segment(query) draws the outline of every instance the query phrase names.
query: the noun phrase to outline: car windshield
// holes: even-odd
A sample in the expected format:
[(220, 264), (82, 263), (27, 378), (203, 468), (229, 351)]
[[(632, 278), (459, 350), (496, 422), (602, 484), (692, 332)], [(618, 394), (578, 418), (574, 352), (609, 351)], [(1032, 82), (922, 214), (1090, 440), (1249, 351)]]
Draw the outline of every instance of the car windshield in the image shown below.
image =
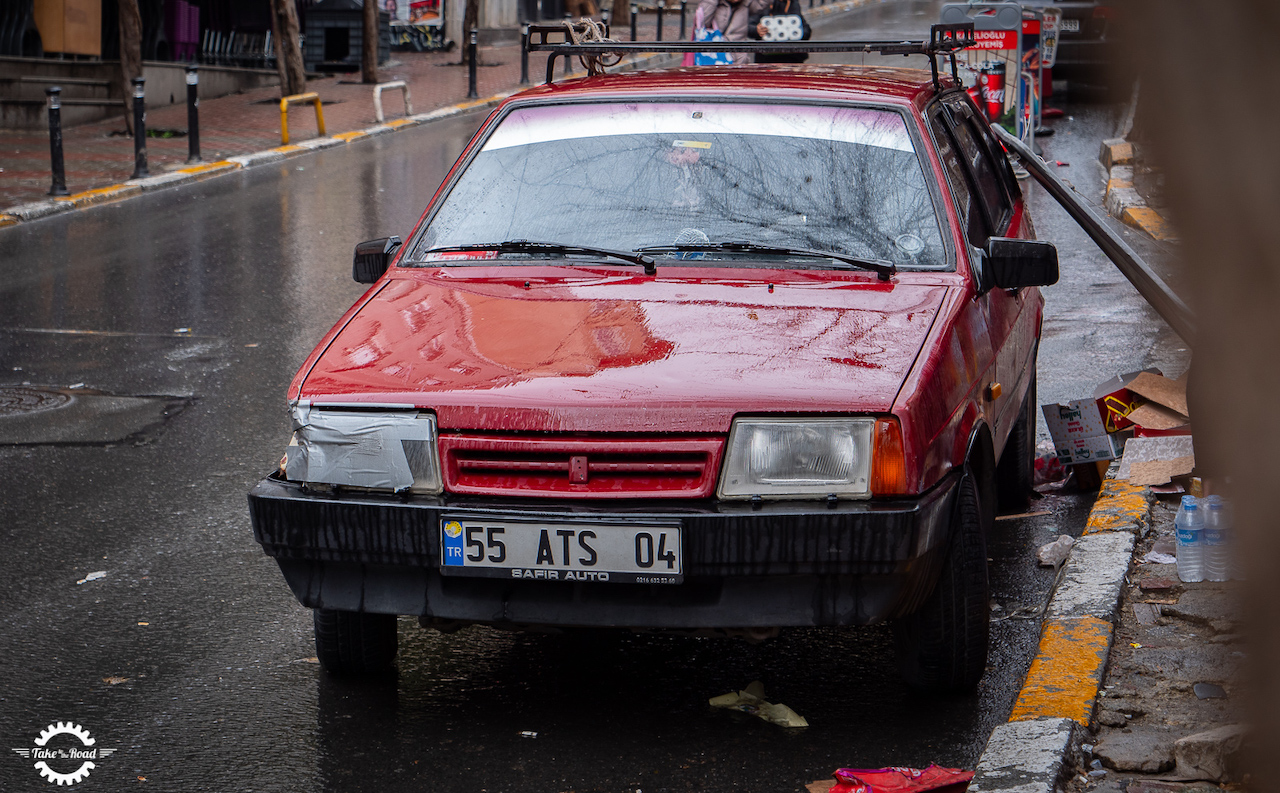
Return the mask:
[[(773, 247), (815, 249), (892, 263), (901, 268), (940, 268), (948, 266), (939, 225), (916, 151), (901, 114), (890, 110), (831, 106), (691, 102), (683, 103), (599, 103), (519, 108), (505, 117), (452, 188), (414, 246), (410, 261), (421, 263), (458, 259), (458, 254), (432, 253), (434, 249), (479, 243), (528, 240), (629, 251), (658, 248), (657, 257), (697, 258), (702, 262), (792, 259), (794, 266), (825, 266), (821, 259), (704, 248), (722, 242), (746, 242)], [(680, 252), (681, 246), (704, 247), (697, 253)]]

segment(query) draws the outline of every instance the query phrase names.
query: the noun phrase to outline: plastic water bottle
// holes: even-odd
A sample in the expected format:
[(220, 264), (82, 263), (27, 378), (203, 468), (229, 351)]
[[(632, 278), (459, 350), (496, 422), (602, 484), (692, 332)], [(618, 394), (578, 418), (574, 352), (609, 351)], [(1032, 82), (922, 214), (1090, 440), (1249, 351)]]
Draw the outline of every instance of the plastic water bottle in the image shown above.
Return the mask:
[(1183, 582), (1199, 582), (1204, 580), (1203, 550), (1204, 518), (1197, 499), (1193, 496), (1187, 495), (1182, 497), (1182, 503), (1175, 521), (1177, 552), (1176, 556), (1178, 577)]
[(1231, 519), (1229, 506), (1218, 495), (1208, 497), (1204, 517), (1204, 569), (1206, 579), (1210, 581), (1228, 581), (1231, 576), (1231, 554), (1229, 546), (1230, 539)]

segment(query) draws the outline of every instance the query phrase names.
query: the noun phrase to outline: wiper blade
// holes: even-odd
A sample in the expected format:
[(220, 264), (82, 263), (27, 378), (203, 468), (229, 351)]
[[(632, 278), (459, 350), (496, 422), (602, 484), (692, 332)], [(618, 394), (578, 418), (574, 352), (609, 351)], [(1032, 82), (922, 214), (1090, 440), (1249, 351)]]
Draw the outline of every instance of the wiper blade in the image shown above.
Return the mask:
[(800, 256), (816, 258), (827, 258), (855, 267), (876, 272), (879, 280), (886, 281), (896, 273), (896, 266), (890, 261), (856, 257), (836, 252), (805, 248), (778, 247), (739, 241), (715, 243), (701, 243), (647, 246), (637, 249), (637, 252), (710, 252), (721, 251)]
[(574, 254), (589, 255), (616, 259), (643, 266), (645, 274), (656, 275), (656, 266), (653, 258), (646, 256), (639, 252), (631, 252), (575, 245), (518, 239), (491, 243), (481, 243), (433, 248), (425, 252), (424, 256), (435, 253), (471, 252), (524, 253), (540, 253), (570, 255)]

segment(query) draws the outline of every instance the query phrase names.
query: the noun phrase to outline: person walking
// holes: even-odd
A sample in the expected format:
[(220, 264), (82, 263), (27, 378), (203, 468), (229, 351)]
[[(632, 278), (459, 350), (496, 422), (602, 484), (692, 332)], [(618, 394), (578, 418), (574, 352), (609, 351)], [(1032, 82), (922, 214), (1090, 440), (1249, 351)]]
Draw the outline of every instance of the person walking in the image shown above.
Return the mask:
[[(697, 11), (701, 16), (704, 25), (709, 28), (721, 31), (727, 41), (745, 41), (748, 37), (749, 18), (753, 12), (761, 13), (770, 6), (771, 0), (700, 0)], [(750, 53), (733, 53), (734, 66), (750, 63)]]
[[(763, 4), (754, 4), (748, 20), (748, 35), (753, 39), (765, 39), (768, 35), (769, 31), (762, 19), (767, 16), (774, 17), (794, 16), (798, 18), (802, 32), (801, 41), (810, 39), (812, 31), (809, 23), (805, 20), (801, 11), (801, 0), (764, 0)], [(770, 54), (758, 53), (755, 57), (755, 63), (803, 63), (809, 58), (809, 53), (782, 53)]]

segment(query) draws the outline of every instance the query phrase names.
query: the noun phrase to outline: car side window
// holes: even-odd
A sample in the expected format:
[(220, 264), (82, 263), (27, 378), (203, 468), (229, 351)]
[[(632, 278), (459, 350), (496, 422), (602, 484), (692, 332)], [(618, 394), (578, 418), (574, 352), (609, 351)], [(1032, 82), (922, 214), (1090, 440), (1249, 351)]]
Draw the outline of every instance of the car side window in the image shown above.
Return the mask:
[(978, 193), (978, 198), (984, 208), (990, 233), (997, 234), (1003, 230), (1009, 220), (1012, 204), (1000, 174), (990, 152), (977, 131), (970, 113), (963, 105), (951, 105), (953, 123), (951, 128), (960, 151), (968, 166)]
[(939, 157), (943, 165), (947, 180), (957, 204), (961, 222), (965, 229), (966, 237), (971, 245), (981, 245), (988, 236), (981, 211), (976, 207), (964, 165), (950, 134), (947, 130), (948, 124), (942, 109), (939, 105), (928, 115)]

